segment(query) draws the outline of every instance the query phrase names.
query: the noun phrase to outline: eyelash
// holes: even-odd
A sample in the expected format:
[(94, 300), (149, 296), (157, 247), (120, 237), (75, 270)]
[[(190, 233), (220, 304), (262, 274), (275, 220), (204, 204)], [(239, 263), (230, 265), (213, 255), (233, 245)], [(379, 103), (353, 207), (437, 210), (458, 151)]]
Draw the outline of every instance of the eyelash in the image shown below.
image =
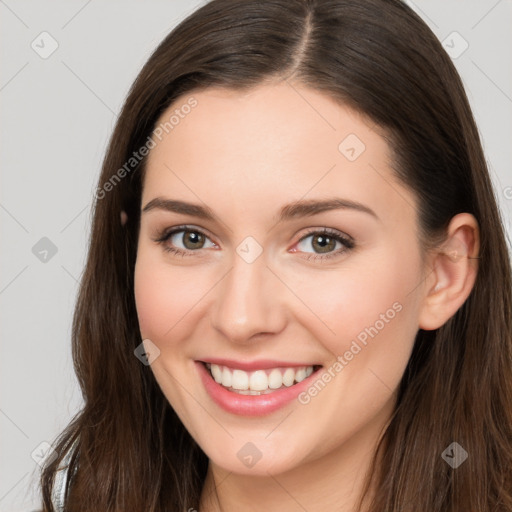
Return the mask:
[(354, 240), (338, 231), (331, 228), (323, 228), (321, 229), (312, 229), (306, 232), (299, 240), (296, 245), (312, 235), (321, 236), (327, 236), (340, 243), (345, 247), (324, 254), (314, 253), (303, 253), (307, 255), (302, 257), (308, 261), (313, 260), (326, 260), (330, 258), (337, 257), (346, 252), (354, 248), (355, 246)]
[[(334, 251), (322, 254), (316, 253), (306, 253), (305, 260), (324, 260), (338, 256), (343, 253), (354, 248), (355, 244), (352, 238), (344, 235), (336, 230), (329, 228), (323, 228), (321, 229), (313, 229), (307, 232), (296, 244), (297, 245), (305, 239), (312, 235), (328, 236), (336, 241), (340, 242), (345, 247)], [(163, 250), (169, 253), (175, 254), (182, 257), (191, 256), (198, 251), (190, 250), (183, 250), (164, 244), (175, 234), (181, 232), (191, 232), (198, 233), (208, 238), (210, 238), (205, 232), (200, 229), (187, 225), (182, 225), (171, 229), (162, 231), (154, 241), (163, 246)]]

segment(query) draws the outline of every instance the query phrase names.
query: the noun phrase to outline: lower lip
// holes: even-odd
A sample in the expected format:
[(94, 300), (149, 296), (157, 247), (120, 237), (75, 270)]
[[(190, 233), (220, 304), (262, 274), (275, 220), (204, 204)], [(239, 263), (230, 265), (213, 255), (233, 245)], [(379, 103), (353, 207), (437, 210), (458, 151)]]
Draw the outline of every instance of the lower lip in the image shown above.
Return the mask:
[(214, 380), (204, 363), (196, 361), (196, 365), (202, 381), (208, 393), (214, 402), (226, 411), (237, 415), (246, 416), (261, 416), (273, 413), (293, 401), (303, 391), (308, 387), (319, 370), (315, 371), (308, 377), (299, 383), (289, 387), (277, 390), (267, 394), (261, 395), (243, 395), (235, 392), (229, 391)]

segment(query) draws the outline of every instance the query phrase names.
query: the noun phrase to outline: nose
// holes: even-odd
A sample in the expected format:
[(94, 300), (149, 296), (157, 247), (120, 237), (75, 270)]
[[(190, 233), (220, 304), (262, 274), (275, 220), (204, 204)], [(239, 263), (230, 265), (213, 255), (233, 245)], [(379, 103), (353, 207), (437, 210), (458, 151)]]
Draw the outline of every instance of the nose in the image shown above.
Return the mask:
[(275, 334), (284, 329), (286, 322), (286, 315), (283, 291), (283, 285), (269, 269), (263, 253), (255, 261), (248, 263), (237, 254), (234, 254), (232, 267), (224, 279), (218, 284), (211, 312), (211, 318), (212, 326), (231, 342), (244, 343), (262, 334)]

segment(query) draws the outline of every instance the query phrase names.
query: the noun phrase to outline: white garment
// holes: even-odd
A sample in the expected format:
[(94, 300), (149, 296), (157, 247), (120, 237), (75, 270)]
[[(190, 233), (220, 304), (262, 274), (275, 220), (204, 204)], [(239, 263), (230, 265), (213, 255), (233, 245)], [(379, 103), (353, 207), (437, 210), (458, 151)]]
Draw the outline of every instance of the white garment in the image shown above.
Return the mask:
[(52, 503), (56, 512), (65, 512), (66, 487), (68, 482), (69, 470), (68, 466), (73, 454), (77, 441), (75, 441), (62, 460), (58, 470), (56, 472), (54, 484), (52, 490)]

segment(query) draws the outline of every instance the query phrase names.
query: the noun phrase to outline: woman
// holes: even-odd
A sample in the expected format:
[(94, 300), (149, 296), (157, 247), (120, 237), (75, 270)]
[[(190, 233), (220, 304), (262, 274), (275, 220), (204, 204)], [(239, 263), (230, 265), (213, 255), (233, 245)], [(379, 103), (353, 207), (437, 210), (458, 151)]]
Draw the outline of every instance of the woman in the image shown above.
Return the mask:
[(213, 0), (184, 20), (159, 46), (135, 80), (113, 133), (97, 191), (89, 254), (74, 318), (73, 347), (75, 367), (84, 396), (84, 407), (55, 444), (59, 457), (45, 468), (42, 478), (44, 509), (60, 508), (71, 511), (298, 510), (387, 511), (512, 511), (512, 359), (510, 266), (504, 234), (478, 134), (460, 78), (434, 35), (412, 10), (398, 0), (274, 0), (270, 1)]

